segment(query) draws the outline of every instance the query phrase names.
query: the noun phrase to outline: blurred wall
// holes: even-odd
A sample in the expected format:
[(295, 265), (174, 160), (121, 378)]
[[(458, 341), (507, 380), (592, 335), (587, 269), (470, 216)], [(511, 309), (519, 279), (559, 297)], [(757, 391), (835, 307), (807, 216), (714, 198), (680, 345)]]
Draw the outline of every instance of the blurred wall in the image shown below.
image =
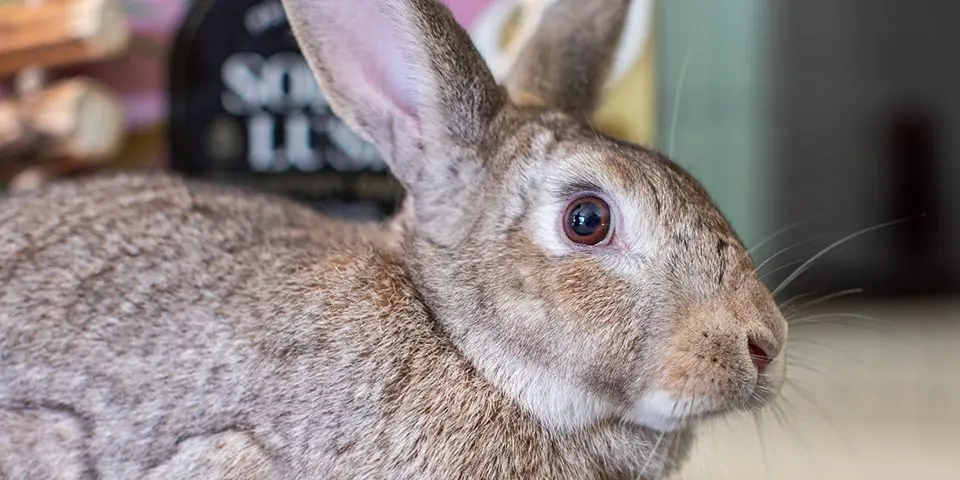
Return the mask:
[(960, 2), (949, 0), (728, 0), (723, 2), (676, 0), (658, 3), (658, 129), (657, 144), (703, 183), (750, 248), (787, 226), (802, 223), (775, 238), (756, 252), (757, 263), (783, 251), (760, 272), (773, 287), (819, 250), (852, 233), (890, 221), (905, 221), (855, 238), (827, 253), (784, 291), (785, 296), (801, 292), (863, 288), (867, 294), (882, 296), (960, 293), (960, 66), (953, 59), (960, 42), (960, 30), (953, 25), (960, 16)]
[(769, 124), (764, 117), (767, 83), (767, 47), (765, 39), (765, 0), (726, 0), (719, 2), (700, 0), (671, 0), (657, 3), (656, 27), (657, 31), (657, 147), (668, 154), (703, 183), (748, 246), (755, 244), (773, 228), (768, 210), (769, 198), (770, 157), (768, 153)]
[(926, 216), (864, 235), (828, 257), (796, 287), (805, 289), (863, 287), (874, 294), (889, 295), (960, 292), (960, 168), (960, 65), (955, 61), (960, 35), (955, 23), (960, 17), (960, 2), (952, 0), (776, 0), (770, 12), (773, 90), (770, 104), (775, 115), (773, 160), (778, 164), (773, 182), (776, 223), (785, 225), (795, 220), (811, 219), (810, 226), (784, 235), (778, 243), (785, 247), (816, 234), (833, 241), (864, 227), (920, 215)]

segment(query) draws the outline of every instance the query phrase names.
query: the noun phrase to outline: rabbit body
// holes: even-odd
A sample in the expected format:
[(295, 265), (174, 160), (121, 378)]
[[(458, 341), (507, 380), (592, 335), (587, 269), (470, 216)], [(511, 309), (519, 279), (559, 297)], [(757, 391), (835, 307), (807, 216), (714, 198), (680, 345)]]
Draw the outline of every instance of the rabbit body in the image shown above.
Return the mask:
[[(647, 462), (650, 472), (659, 471), (663, 461), (648, 461), (653, 434), (616, 423), (568, 436), (551, 435), (475, 372), (424, 307), (406, 274), (402, 256), (378, 243), (379, 233), (324, 217), (292, 203), (168, 177), (123, 175), (48, 188), (2, 201), (3, 220), (0, 230), (0, 478), (588, 478), (634, 474)], [(661, 442), (661, 450), (681, 450), (681, 432)]]
[(777, 395), (783, 380), (787, 325), (738, 237), (697, 181), (659, 153), (601, 135), (586, 121), (600, 100), (629, 4), (628, 0), (556, 0), (499, 84), (449, 11), (435, 0), (283, 0), (294, 34), (332, 109), (356, 132), (374, 144), (407, 193), (404, 210), (385, 227), (331, 220), (292, 202), (171, 177), (123, 175), (56, 185), (3, 200), (0, 209), (0, 478), (418, 478), (661, 478), (681, 465), (698, 420), (732, 411), (763, 408)]

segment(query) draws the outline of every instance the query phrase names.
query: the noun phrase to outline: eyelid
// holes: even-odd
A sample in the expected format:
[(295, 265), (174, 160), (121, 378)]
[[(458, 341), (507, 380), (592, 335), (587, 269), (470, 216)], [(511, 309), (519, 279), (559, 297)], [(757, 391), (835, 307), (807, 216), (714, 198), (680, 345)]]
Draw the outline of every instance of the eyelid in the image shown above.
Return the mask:
[(602, 189), (597, 185), (591, 182), (579, 182), (574, 184), (570, 184), (564, 187), (560, 192), (561, 195), (569, 201), (581, 196), (588, 195), (593, 195), (602, 199), (609, 204), (609, 199), (601, 193)]

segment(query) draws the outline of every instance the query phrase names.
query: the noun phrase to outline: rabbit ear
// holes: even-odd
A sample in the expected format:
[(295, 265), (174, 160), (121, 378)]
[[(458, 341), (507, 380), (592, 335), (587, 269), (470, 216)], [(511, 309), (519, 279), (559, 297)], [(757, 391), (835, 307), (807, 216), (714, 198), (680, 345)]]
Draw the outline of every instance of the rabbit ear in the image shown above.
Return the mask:
[(599, 105), (602, 93), (609, 75), (630, 5), (630, 0), (552, 0), (543, 12), (539, 23), (520, 51), (504, 82), (512, 100), (519, 105), (536, 106), (557, 108), (578, 116), (589, 116)]
[(429, 155), (430, 151), (441, 152), (453, 145), (477, 144), (481, 141), (487, 125), (506, 100), (503, 90), (498, 86), (467, 35), (445, 6), (434, 0), (283, 0), (293, 32), (331, 107), (350, 127), (376, 146), (396, 177), (410, 190), (423, 169), (444, 169), (452, 165), (425, 165), (428, 155), (433, 163), (458, 161), (454, 155)]

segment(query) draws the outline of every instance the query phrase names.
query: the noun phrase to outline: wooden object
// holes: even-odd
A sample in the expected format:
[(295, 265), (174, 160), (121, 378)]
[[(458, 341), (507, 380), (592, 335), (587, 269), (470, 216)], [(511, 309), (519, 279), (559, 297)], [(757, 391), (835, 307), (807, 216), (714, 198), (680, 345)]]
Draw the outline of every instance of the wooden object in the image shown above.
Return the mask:
[(28, 3), (21, 0), (0, 0), (0, 75), (10, 75), (29, 67), (55, 68), (94, 61), (120, 54), (125, 50), (130, 38), (130, 30), (119, 0), (46, 0), (42, 2)]
[(17, 161), (28, 161), (32, 163), (41, 163), (45, 160), (67, 158), (89, 164), (104, 160), (114, 155), (118, 150), (122, 139), (124, 123), (123, 110), (114, 96), (94, 81), (81, 78), (71, 78), (53, 85), (42, 91), (20, 98), (14, 98), (0, 103), (0, 164), (8, 164)]

